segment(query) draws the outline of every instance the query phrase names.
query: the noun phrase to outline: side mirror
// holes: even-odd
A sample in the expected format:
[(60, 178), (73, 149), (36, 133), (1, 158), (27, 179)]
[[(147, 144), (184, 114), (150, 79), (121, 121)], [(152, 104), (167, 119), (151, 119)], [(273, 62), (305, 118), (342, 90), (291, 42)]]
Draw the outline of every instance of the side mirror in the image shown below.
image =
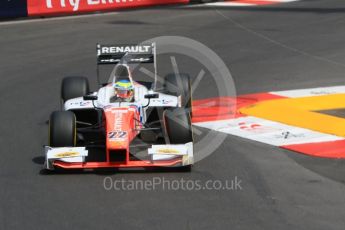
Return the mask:
[(145, 99), (150, 99), (159, 98), (159, 94), (147, 94), (145, 95), (144, 96)]
[(85, 95), (84, 97), (83, 95), (83, 100), (88, 101), (93, 100), (97, 100), (98, 98), (98, 96), (94, 95)]

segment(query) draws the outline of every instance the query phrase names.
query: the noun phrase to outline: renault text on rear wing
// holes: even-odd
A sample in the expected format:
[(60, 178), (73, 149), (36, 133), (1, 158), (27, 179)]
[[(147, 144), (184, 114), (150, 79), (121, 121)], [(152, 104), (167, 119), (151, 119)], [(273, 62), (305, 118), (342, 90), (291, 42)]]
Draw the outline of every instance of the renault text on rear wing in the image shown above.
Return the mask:
[(155, 43), (150, 44), (120, 45), (105, 45), (97, 44), (97, 61), (98, 65), (106, 64), (129, 63), (127, 64), (134, 63), (155, 63), (155, 54), (156, 50)]

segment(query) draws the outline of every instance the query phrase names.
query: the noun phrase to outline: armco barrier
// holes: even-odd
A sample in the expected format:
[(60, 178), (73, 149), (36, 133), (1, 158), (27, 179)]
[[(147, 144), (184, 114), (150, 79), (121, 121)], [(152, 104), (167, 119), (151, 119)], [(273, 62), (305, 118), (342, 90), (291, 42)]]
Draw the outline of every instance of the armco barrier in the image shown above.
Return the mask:
[(26, 17), (27, 15), (27, 0), (0, 0), (0, 18), (5, 18), (22, 17)]
[(46, 15), (67, 14), (74, 14), (86, 12), (99, 11), (106, 11), (110, 10), (140, 7), (156, 5), (171, 4), (186, 4), (190, 2), (190, 0), (27, 0), (28, 16), (42, 16)]

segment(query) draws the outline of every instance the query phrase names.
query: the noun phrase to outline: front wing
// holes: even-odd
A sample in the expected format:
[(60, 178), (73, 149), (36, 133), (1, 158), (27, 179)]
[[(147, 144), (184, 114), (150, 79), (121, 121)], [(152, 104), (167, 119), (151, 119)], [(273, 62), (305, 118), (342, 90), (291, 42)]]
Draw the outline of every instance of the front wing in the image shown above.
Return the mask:
[(174, 167), (192, 165), (194, 161), (193, 150), (193, 142), (175, 145), (171, 144), (165, 145), (153, 145), (147, 150), (148, 154), (148, 160), (139, 160), (141, 159), (131, 160), (127, 157), (125, 161), (111, 161), (109, 157), (105, 162), (93, 162), (87, 161), (88, 151), (85, 147), (68, 147), (54, 148), (47, 146), (45, 148), (45, 169), (52, 170), (59, 168), (66, 169), (86, 169), (109, 168), (128, 168), (163, 167)]

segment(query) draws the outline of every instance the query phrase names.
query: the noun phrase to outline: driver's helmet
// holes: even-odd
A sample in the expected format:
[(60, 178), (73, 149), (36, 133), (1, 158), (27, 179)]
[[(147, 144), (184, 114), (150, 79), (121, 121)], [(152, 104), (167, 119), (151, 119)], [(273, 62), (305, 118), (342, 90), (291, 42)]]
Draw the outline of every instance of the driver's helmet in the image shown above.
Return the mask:
[(115, 91), (115, 95), (116, 97), (124, 100), (124, 101), (128, 101), (128, 102), (132, 101), (134, 94), (134, 89), (133, 85), (130, 80), (120, 80), (116, 82), (115, 81), (114, 87)]

